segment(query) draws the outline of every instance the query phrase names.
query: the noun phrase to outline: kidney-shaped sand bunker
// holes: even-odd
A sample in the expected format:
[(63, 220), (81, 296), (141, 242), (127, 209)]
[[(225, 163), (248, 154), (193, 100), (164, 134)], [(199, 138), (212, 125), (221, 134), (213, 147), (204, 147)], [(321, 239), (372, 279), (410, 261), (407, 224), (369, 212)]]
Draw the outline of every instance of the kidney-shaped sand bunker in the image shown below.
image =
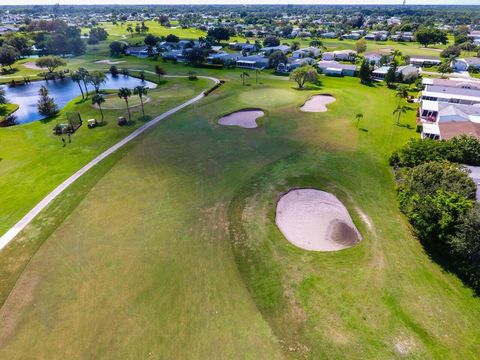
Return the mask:
[(276, 223), (279, 228), (287, 240), (299, 247), (306, 250), (319, 251), (335, 251), (344, 249), (355, 245), (362, 239), (361, 235), (355, 226), (345, 206), (332, 194), (323, 191), (312, 189), (296, 189), (290, 191), (281, 197), (277, 205), (276, 214)]
[(315, 95), (305, 102), (303, 106), (300, 109), (301, 111), (306, 112), (325, 112), (328, 110), (326, 106), (326, 105), (336, 101), (336, 100), (333, 96), (329, 95)]
[(264, 112), (259, 109), (244, 109), (246, 110), (241, 110), (234, 112), (219, 119), (218, 124), (226, 126), (237, 126), (245, 128), (256, 128), (258, 125), (256, 121), (260, 117), (264, 116)]

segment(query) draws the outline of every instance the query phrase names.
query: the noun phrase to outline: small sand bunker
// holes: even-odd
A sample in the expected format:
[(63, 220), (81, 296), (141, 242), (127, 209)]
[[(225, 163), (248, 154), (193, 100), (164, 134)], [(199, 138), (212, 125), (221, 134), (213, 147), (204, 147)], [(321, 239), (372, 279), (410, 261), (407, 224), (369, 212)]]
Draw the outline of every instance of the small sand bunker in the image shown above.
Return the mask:
[(107, 59), (103, 59), (105, 60), (99, 60), (94, 62), (100, 64), (117, 65), (125, 62), (127, 61), (114, 61)]
[(24, 62), (23, 66), (29, 69), (38, 70), (44, 70), (44, 69), (38, 66), (37, 66), (35, 62), (30, 61), (25, 63)]
[(221, 118), (218, 122), (220, 125), (229, 126), (239, 126), (245, 128), (256, 128), (258, 125), (256, 121), (260, 117), (264, 116), (264, 112), (260, 110), (241, 110), (236, 112), (232, 113)]
[(332, 96), (328, 95), (315, 95), (305, 102), (305, 103), (300, 109), (301, 111), (306, 112), (326, 112), (327, 110), (326, 104), (327, 105), (337, 100)]
[(276, 214), (276, 223), (279, 228), (288, 241), (301, 248), (306, 250), (321, 251), (335, 251), (344, 249), (355, 245), (362, 239), (361, 235), (355, 226), (345, 206), (332, 194), (326, 192), (313, 189), (300, 189), (293, 190), (282, 196), (277, 205)]

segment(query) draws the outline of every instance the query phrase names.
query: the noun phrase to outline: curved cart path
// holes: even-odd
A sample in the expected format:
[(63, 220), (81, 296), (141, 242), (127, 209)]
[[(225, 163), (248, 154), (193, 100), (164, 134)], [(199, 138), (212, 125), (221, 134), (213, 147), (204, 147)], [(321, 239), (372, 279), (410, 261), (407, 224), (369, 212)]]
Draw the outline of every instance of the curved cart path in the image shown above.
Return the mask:
[[(77, 171), (59, 185), (44, 198), (20, 220), (3, 235), (0, 238), (0, 250), (2, 249), (20, 233), (28, 224), (60, 194), (80, 177), (104, 159), (137, 137), (169, 116), (198, 101), (205, 97), (204, 92), (191, 99), (159, 115), (149, 122), (143, 125), (121, 140), (97, 156)], [(209, 79), (218, 85), (220, 79), (206, 76), (197, 76), (201, 78)], [(170, 76), (166, 75), (165, 77), (178, 78), (187, 76)], [(155, 74), (154, 72), (144, 71), (148, 73)]]

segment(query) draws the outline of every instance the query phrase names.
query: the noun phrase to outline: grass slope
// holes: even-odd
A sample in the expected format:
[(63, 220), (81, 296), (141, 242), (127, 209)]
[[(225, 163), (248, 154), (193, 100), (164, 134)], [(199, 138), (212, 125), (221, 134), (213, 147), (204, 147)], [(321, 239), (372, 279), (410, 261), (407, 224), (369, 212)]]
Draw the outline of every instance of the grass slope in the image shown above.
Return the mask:
[[(383, 87), (362, 87), (356, 79), (322, 78), (323, 88), (296, 92), (290, 82), (261, 76), (261, 84), (241, 87), (237, 72), (225, 73), (230, 81), (193, 108), (186, 109), (165, 122), (120, 155), (117, 163), (103, 164), (64, 195), (73, 199), (64, 206), (69, 217), (56, 229), (44, 230), (63, 207), (58, 202), (41, 215), (48, 221), (31, 225), (19, 239), (47, 239), (24, 271), (0, 313), (0, 357), (18, 359), (34, 353), (39, 357), (174, 358), (275, 358), (283, 356), (295, 358), (390, 358), (404, 355), (414, 358), (474, 358), (479, 352), (480, 331), (477, 325), (480, 305), (454, 276), (445, 273), (425, 255), (397, 208), (391, 174), (386, 160), (389, 153), (416, 133), (406, 126), (397, 127), (391, 113), (397, 104), (393, 92)], [(308, 253), (291, 246), (280, 234), (273, 221), (276, 197), (290, 186), (311, 186), (334, 192), (345, 202), (365, 239), (358, 247), (334, 254)], [(246, 107), (259, 107), (266, 111), (261, 127), (253, 130), (217, 126), (216, 119), (222, 114)], [(297, 109), (309, 96), (322, 91), (338, 98), (325, 114), (303, 114)], [(363, 111), (362, 131), (353, 127), (355, 112)], [(402, 123), (414, 124), (414, 109)], [(9, 248), (9, 257), (15, 258), (15, 249)], [(95, 183), (90, 192), (84, 187)]]

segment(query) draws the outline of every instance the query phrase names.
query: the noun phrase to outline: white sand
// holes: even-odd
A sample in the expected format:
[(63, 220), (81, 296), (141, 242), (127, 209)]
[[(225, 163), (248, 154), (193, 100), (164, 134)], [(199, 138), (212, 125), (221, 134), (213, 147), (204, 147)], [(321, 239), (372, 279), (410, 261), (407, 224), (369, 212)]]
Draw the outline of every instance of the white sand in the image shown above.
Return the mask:
[(117, 65), (125, 62), (127, 61), (114, 61), (107, 59), (103, 59), (105, 60), (101, 60), (95, 61), (95, 63), (104, 64), (113, 65)]
[(38, 66), (37, 66), (35, 62), (29, 61), (31, 62), (27, 62), (23, 64), (23, 66), (29, 69), (38, 70), (45, 70), (45, 69)]
[(305, 103), (300, 109), (301, 111), (308, 112), (326, 112), (327, 110), (326, 104), (327, 105), (337, 100), (333, 97), (329, 95), (315, 95), (305, 102)]
[(245, 128), (255, 128), (258, 126), (255, 120), (263, 116), (264, 116), (264, 112), (260, 110), (241, 110), (228, 115), (221, 118), (218, 122), (220, 125), (229, 126), (239, 126)]
[(356, 228), (346, 208), (333, 194), (313, 189), (298, 189), (293, 190), (282, 196), (277, 205), (276, 214), (276, 223), (279, 228), (288, 241), (301, 248), (306, 250), (321, 251), (335, 251), (344, 249), (356, 245), (361, 239), (361, 235)]

